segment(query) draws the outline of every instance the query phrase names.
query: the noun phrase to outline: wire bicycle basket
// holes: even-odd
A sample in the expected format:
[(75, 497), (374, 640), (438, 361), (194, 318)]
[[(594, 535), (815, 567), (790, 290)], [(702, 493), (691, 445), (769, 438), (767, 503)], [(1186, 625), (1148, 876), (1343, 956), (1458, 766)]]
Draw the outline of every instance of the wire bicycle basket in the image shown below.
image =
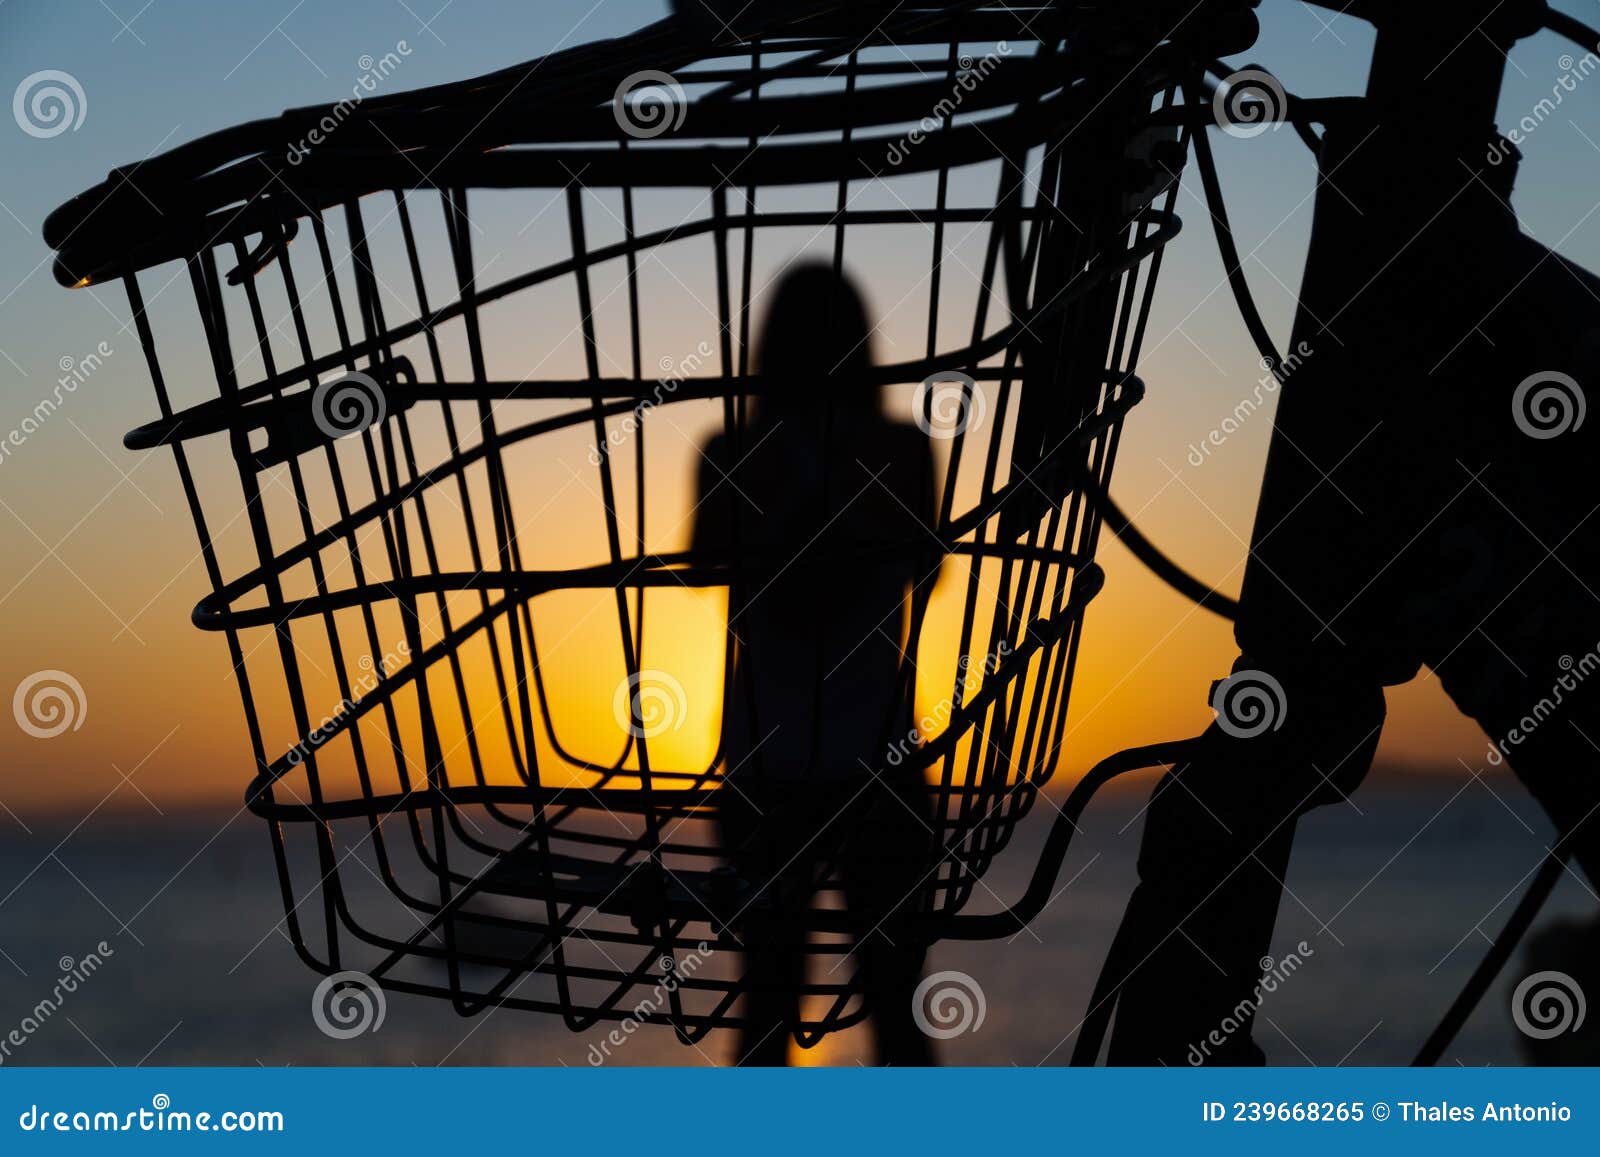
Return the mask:
[[(226, 638), (256, 763), (246, 802), (268, 825), (294, 950), (319, 972), (362, 971), (393, 990), (447, 997), (463, 1015), (497, 1005), (560, 1014), (574, 1031), (624, 1017), (671, 1025), (685, 1042), (740, 1023), (739, 917), (763, 898), (728, 866), (714, 825), (727, 772), (720, 716), (734, 665), (718, 602), (750, 560), (740, 552), (686, 549), (692, 499), (680, 485), (707, 436), (738, 438), (767, 383), (751, 371), (751, 323), (776, 269), (808, 250), (854, 272), (887, 314), (872, 380), (893, 416), (923, 425), (939, 449), (941, 596), (914, 606), (899, 695), (934, 722), (895, 753), (924, 776), (937, 856), (915, 899), (930, 939), (947, 933), (1056, 765), (1085, 608), (1098, 589), (1099, 507), (1126, 414), (1143, 392), (1134, 372), (1185, 149), (1158, 118), (1199, 49), (1166, 40), (1162, 20), (1117, 24), (1093, 5), (1028, 9), (962, 3), (877, 16), (825, 9), (706, 33), (678, 18), (462, 84), (367, 100), (350, 110), (303, 109), (208, 137), (120, 173), (57, 211), (46, 226), (64, 285), (122, 280), (156, 393), (160, 417), (126, 436), (129, 449), (172, 448), (211, 585), (193, 620)], [(802, 1044), (863, 1017), (859, 978), (843, 971), (806, 981)], [(809, 914), (806, 951), (832, 963), (850, 953), (849, 930), (825, 876)], [(187, 279), (193, 311), (165, 292)]]

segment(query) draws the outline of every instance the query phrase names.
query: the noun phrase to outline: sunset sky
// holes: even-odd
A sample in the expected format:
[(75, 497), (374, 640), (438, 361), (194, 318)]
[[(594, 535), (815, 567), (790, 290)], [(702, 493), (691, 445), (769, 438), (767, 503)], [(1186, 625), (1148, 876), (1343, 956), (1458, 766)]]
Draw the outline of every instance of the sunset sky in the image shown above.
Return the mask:
[[(223, 636), (193, 629), (188, 614), (208, 587), (170, 453), (123, 450), (122, 433), (155, 416), (155, 404), (120, 286), (66, 292), (53, 281), (39, 227), (48, 211), (121, 165), (238, 122), (347, 95), (363, 55), (381, 56), (405, 40), (410, 51), (387, 85), (397, 90), (464, 78), (576, 43), (620, 34), (663, 15), (664, 2), (363, 0), (304, 4), (283, 17), (250, 7), (167, 0), (154, 4), (13, 0), (0, 9), (0, 93), (41, 69), (68, 68), (83, 86), (87, 108), (81, 128), (40, 140), (5, 121), (0, 195), (0, 433), (17, 427), (63, 372), (104, 344), (111, 352), (38, 431), (0, 457), (0, 522), (9, 525), (0, 559), (0, 687), (7, 695), (37, 671), (66, 671), (82, 686), (87, 707), (74, 731), (36, 739), (8, 721), (0, 730), (0, 803), (21, 820), (51, 810), (237, 805), (253, 768)], [(1186, 227), (1167, 252), (1140, 369), (1149, 394), (1128, 420), (1112, 493), (1155, 540), (1192, 571), (1233, 592), (1239, 583), (1270, 426), (1271, 403), (1196, 466), (1190, 452), (1254, 387), (1262, 372), (1228, 293), (1196, 181), (1188, 174), (1176, 205)], [(1209, 721), (1208, 688), (1234, 658), (1229, 626), (1165, 589), (1108, 536), (1100, 549), (1108, 585), (1089, 613), (1060, 772), (1065, 780), (1122, 746), (1192, 735)], [(1285, 343), (1311, 218), (1314, 162), (1292, 130), (1241, 140), (1212, 136), (1251, 283), (1276, 340)], [(1600, 268), (1600, 221), (1588, 216), (1600, 159), (1600, 93), (1581, 87), (1528, 137), (1515, 205), (1533, 235), (1584, 266)], [(1270, 68), (1301, 96), (1359, 93), (1372, 41), (1367, 26), (1286, 0), (1266, 0), (1261, 41), (1245, 61)], [(1483, 767), (1484, 742), (1427, 675), (1393, 690), (1380, 763)], [(884, 322), (880, 358), (916, 357), (920, 316), (889, 288), (913, 274), (891, 246), (854, 258)], [(1547, 33), (1518, 45), (1508, 71), (1501, 126), (1519, 120), (1571, 66), (1567, 45)], [(545, 671), (579, 733), (600, 741), (586, 710), (610, 720), (609, 680), (583, 670), (596, 645), (579, 634)], [(718, 604), (685, 591), (658, 615), (652, 647), (691, 650), (719, 637)], [(204, 349), (181, 341), (167, 347), (168, 375), (180, 397), (202, 397), (210, 378)], [(552, 359), (547, 376), (570, 355), (541, 346), (542, 327), (508, 318), (520, 341), (501, 348), (503, 375), (518, 374), (519, 359)], [(564, 223), (557, 216), (516, 239), (508, 267), (565, 240)], [(146, 274), (147, 294), (174, 278), (170, 306), (193, 310), (180, 266)], [(555, 490), (530, 461), (522, 485)], [(710, 429), (687, 418), (685, 445)], [(709, 666), (685, 676), (691, 698)], [(662, 497), (667, 520), (685, 496)], [(678, 314), (667, 308), (658, 324), (669, 333)], [(581, 489), (560, 501), (594, 503)]]

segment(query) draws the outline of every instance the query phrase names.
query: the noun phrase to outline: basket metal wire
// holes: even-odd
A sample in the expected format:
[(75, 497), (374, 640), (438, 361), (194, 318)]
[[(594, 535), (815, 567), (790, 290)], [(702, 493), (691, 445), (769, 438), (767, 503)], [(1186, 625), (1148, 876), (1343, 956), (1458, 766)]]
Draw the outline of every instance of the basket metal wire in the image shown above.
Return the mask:
[[(120, 175), (59, 211), (48, 226), (64, 283), (124, 281), (161, 415), (127, 437), (130, 448), (171, 447), (188, 496), (211, 588), (193, 618), (226, 639), (256, 762), (247, 805), (268, 823), (294, 950), (320, 972), (362, 971), (393, 990), (447, 996), (464, 1015), (498, 1005), (559, 1014), (573, 1030), (624, 1018), (670, 1025), (686, 1043), (740, 1022), (742, 922), (768, 900), (730, 865), (715, 824), (726, 778), (720, 714), (736, 664), (722, 601), (750, 562), (741, 548), (690, 549), (691, 476), (707, 437), (739, 438), (767, 385), (751, 369), (752, 321), (777, 273), (805, 252), (853, 273), (883, 313), (872, 380), (892, 415), (930, 431), (939, 463), (937, 523), (927, 535), (942, 567), (909, 596), (899, 707), (922, 722), (860, 775), (904, 763), (923, 777), (932, 831), (914, 905), (930, 941), (959, 916), (1056, 766), (1085, 608), (1102, 582), (1094, 558), (1101, 522), (1085, 493), (1108, 482), (1124, 416), (1143, 391), (1134, 371), (1163, 245), (1176, 233), (1173, 130), (1153, 127), (1174, 96), (1162, 43), (1111, 49), (1079, 30), (1069, 10), (961, 6), (857, 25), (845, 17), (706, 39), (676, 20), (461, 85), (368, 100), (305, 148), (329, 110), (303, 110), (205, 139)], [(865, 1016), (836, 879), (821, 871), (807, 918), (802, 1045)], [(163, 294), (187, 278), (193, 314)], [(884, 541), (876, 550), (929, 552), (930, 542)], [(215, 390), (181, 398), (204, 375)]]

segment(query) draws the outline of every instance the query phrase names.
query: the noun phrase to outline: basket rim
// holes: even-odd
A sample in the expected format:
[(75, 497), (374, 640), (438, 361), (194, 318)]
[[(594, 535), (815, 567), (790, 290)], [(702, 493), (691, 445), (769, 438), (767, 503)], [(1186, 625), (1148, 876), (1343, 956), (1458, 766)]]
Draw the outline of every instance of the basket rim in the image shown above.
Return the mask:
[[(184, 257), (224, 236), (253, 234), (360, 196), (406, 188), (560, 186), (584, 168), (598, 175), (591, 185), (706, 185), (737, 169), (738, 183), (779, 184), (817, 181), (817, 142), (762, 142), (756, 101), (732, 100), (746, 84), (721, 75), (713, 97), (721, 131), (707, 137), (690, 130), (661, 140), (629, 140), (610, 114), (618, 80), (649, 71), (672, 72), (723, 57), (751, 57), (751, 47), (802, 57), (773, 65), (761, 76), (779, 81), (791, 65), (889, 45), (981, 43), (1057, 44), (1068, 30), (1107, 16), (1093, 5), (1021, 8), (972, 0), (898, 10), (891, 18), (867, 22), (872, 7), (826, 4), (808, 14), (774, 11), (715, 37), (694, 21), (674, 15), (622, 36), (588, 42), (473, 78), (401, 92), (303, 107), (222, 129), (111, 172), (106, 179), (56, 208), (43, 223), (43, 239), (57, 253), (53, 272), (60, 285), (77, 288)], [(1004, 61), (1015, 81), (985, 83), (992, 92), (961, 110), (967, 113), (1032, 97), (1034, 107), (976, 134), (957, 128), (930, 138), (895, 173), (917, 173), (957, 165), (1030, 143), (1055, 118), (1080, 114), (1066, 79), (1082, 75), (1088, 56), (1056, 55), (1046, 71), (1026, 52)], [(912, 123), (950, 83), (941, 73), (871, 89), (875, 101), (903, 93), (902, 103), (859, 125), (863, 102), (847, 93), (826, 92), (762, 98), (768, 110), (781, 104), (791, 121), (801, 114), (871, 130)], [(291, 161), (296, 143), (330, 116), (339, 123), (338, 137)], [(885, 141), (863, 137), (835, 169), (861, 177), (876, 175), (860, 166), (863, 147), (880, 152)], [(671, 166), (638, 166), (628, 150), (671, 155)], [(1159, 72), (1167, 44), (1159, 38), (1139, 71)], [(524, 146), (585, 142), (591, 147), (562, 153)], [(674, 145), (672, 140), (718, 140), (720, 145)], [(701, 84), (694, 72), (683, 73), (683, 84)]]

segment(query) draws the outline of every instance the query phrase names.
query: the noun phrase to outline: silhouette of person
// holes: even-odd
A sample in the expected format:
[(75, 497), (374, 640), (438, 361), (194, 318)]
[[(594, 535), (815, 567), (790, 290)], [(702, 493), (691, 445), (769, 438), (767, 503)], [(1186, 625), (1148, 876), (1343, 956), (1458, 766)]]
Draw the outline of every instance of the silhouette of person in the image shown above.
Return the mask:
[(911, 921), (931, 863), (932, 829), (922, 774), (887, 756), (891, 739), (911, 732), (914, 685), (904, 653), (911, 597), (925, 597), (939, 566), (931, 449), (920, 430), (885, 416), (877, 388), (863, 378), (871, 362), (868, 314), (856, 287), (830, 264), (800, 263), (779, 279), (757, 343), (755, 369), (765, 384), (747, 419), (707, 443), (700, 466), (693, 548), (734, 562), (727, 617), (733, 641), (722, 720), (726, 778), (718, 797), (721, 838), (735, 868), (749, 885), (737, 932), (745, 946), (747, 994), (739, 1060), (751, 1064), (784, 1064), (806, 974), (806, 912), (831, 879), (841, 884), (880, 1064), (932, 1064), (930, 1041), (916, 1028), (911, 1002), (925, 952)]

